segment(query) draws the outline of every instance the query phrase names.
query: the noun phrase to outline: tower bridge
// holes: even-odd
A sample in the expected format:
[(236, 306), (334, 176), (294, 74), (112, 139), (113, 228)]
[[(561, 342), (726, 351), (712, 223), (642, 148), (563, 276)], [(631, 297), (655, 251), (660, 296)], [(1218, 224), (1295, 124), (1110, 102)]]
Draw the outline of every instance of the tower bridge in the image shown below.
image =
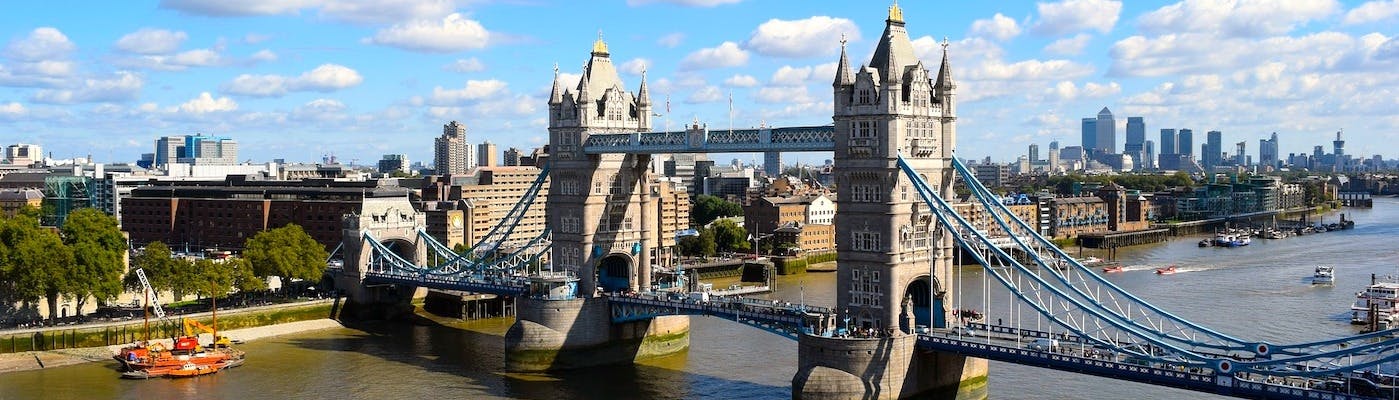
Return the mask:
[[(595, 42), (578, 85), (565, 89), (556, 70), (548, 108), (551, 158), (528, 193), (488, 236), (458, 255), (423, 232), (423, 215), (402, 199), (366, 204), (363, 214), (345, 216), (345, 265), (338, 280), (356, 303), (404, 301), (404, 294), (424, 287), (514, 296), (519, 316), (505, 337), (507, 367), (517, 371), (577, 368), (671, 354), (689, 347), (689, 315), (721, 317), (797, 340), (799, 366), (793, 380), (794, 398), (899, 398), (930, 393), (949, 394), (967, 386), (984, 385), (988, 359), (1165, 386), (1250, 398), (1355, 399), (1383, 397), (1397, 379), (1371, 371), (1395, 362), (1399, 341), (1392, 330), (1306, 343), (1281, 344), (1245, 339), (1215, 331), (1160, 309), (1112, 284), (1062, 251), (1014, 214), (955, 157), (957, 90), (946, 45), (935, 71), (914, 55), (900, 8), (891, 5), (885, 27), (871, 59), (855, 69), (842, 46), (833, 87), (832, 125), (711, 131), (697, 121), (682, 131), (651, 132), (651, 105), (644, 72), (636, 92), (625, 90), (602, 39)], [(786, 302), (711, 297), (659, 291), (652, 277), (650, 254), (659, 242), (647, 165), (655, 154), (672, 153), (833, 151), (840, 208), (835, 217), (838, 248), (836, 307), (830, 309)], [(508, 249), (502, 245), (548, 177), (547, 231), (525, 244)], [(954, 246), (972, 257), (1009, 295), (958, 293), (955, 288)], [(1005, 325), (990, 325), (968, 312), (970, 299), (1014, 303), (1031, 311)], [(952, 205), (963, 201), (979, 217), (967, 219)], [(954, 181), (966, 186), (971, 196), (959, 200), (952, 190)]]

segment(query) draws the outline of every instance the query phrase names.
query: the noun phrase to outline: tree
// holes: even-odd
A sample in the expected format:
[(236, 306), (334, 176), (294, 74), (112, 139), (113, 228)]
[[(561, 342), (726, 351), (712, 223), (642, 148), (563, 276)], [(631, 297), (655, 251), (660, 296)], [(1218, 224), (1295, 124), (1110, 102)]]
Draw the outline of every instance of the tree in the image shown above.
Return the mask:
[(719, 251), (731, 252), (744, 251), (751, 249), (750, 243), (748, 241), (748, 232), (742, 227), (738, 226), (735, 222), (727, 220), (718, 220), (707, 230), (711, 230), (713, 235), (716, 246)]
[(250, 263), (244, 258), (232, 258), (225, 261), (226, 264), (230, 264), (232, 270), (233, 282), (233, 287), (240, 292), (250, 292), (266, 290), (267, 288), (266, 281), (256, 276)]
[(117, 225), (116, 219), (96, 209), (82, 208), (69, 214), (62, 229), (63, 242), (73, 251), (74, 263), (70, 273), (72, 286), (69, 294), (77, 298), (77, 308), (81, 310), (89, 296), (94, 297), (101, 303), (120, 294), (122, 288), (123, 254), (126, 250), (126, 242)]
[(200, 259), (191, 264), (192, 270), (190, 287), (195, 294), (202, 297), (217, 298), (225, 296), (230, 292), (235, 283), (234, 267), (231, 262), (217, 262), (207, 259)]
[(0, 261), (0, 269), (13, 290), (14, 295), (23, 301), (36, 301), (41, 298), (47, 300), (51, 322), (58, 317), (58, 304), (60, 295), (71, 292), (72, 282), (68, 268), (73, 262), (73, 254), (55, 231), (39, 226), (38, 221), (28, 216), (20, 216), (5, 220), (0, 229), (0, 247), (4, 248), (3, 257)]
[(720, 217), (735, 216), (739, 216), (743, 215), (742, 207), (736, 203), (730, 202), (716, 196), (704, 195), (696, 197), (695, 204), (691, 212), (692, 221), (697, 226), (704, 226)]
[(286, 278), (309, 280), (319, 280), (324, 272), (328, 255), (323, 245), (311, 238), (299, 225), (289, 224), (283, 227), (261, 232), (247, 240), (244, 251), (244, 257), (251, 263), (254, 273), (258, 276), (275, 276)]
[(136, 268), (143, 269), (154, 291), (174, 291), (176, 282), (180, 280), (176, 275), (180, 272), (176, 265), (177, 261), (172, 258), (171, 250), (164, 243), (158, 241), (147, 244), (132, 261), (134, 268), (127, 273), (124, 284), (128, 289), (141, 291), (142, 287), (135, 272)]
[(715, 243), (713, 233), (707, 229), (701, 229), (699, 235), (682, 237), (678, 244), (681, 253), (690, 256), (712, 256), (715, 252)]

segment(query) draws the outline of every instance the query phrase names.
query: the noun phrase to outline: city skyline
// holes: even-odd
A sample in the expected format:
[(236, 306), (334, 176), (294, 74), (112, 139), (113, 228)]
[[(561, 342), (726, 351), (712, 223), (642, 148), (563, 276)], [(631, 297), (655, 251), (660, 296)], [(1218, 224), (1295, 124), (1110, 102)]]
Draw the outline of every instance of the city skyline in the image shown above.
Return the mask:
[[(467, 126), (473, 141), (527, 149), (544, 144), (547, 101), (555, 63), (564, 79), (577, 79), (583, 56), (601, 30), (631, 91), (646, 69), (657, 113), (652, 130), (675, 129), (696, 118), (717, 130), (729, 127), (730, 95), (735, 127), (830, 123), (829, 87), (843, 34), (853, 60), (867, 59), (880, 33), (883, 8), (841, 3), (792, 4), (726, 0), (627, 1), (586, 5), (429, 2), (406, 7), (398, 2), (367, 0), (346, 3), (167, 0), (134, 4), (90, 4), (81, 16), (39, 3), (16, 3), (0, 20), (0, 134), (9, 142), (36, 143), (59, 159), (91, 155), (103, 162), (135, 162), (159, 137), (203, 134), (237, 139), (242, 159), (312, 161), (328, 154), (370, 165), (383, 154), (401, 154), (428, 163), (439, 126), (456, 119)], [(959, 157), (1011, 160), (1030, 143), (1066, 142), (1079, 134), (1079, 119), (1104, 106), (1112, 107), (1120, 133), (1128, 116), (1143, 116), (1148, 137), (1165, 127), (1216, 130), (1251, 143), (1277, 131), (1282, 139), (1279, 154), (1305, 153), (1345, 128), (1353, 154), (1383, 154), (1385, 142), (1399, 138), (1399, 76), (1388, 72), (1399, 65), (1398, 3), (1392, 1), (1277, 4), (1127, 3), (1093, 0), (975, 4), (946, 9), (930, 3), (903, 4), (905, 14), (927, 24), (911, 33), (916, 54), (926, 64), (936, 63), (944, 35), (963, 91)], [(814, 153), (789, 158), (810, 163), (830, 157)], [(724, 23), (673, 24), (678, 12), (692, 20)], [(101, 24), (82, 15), (103, 15)]]

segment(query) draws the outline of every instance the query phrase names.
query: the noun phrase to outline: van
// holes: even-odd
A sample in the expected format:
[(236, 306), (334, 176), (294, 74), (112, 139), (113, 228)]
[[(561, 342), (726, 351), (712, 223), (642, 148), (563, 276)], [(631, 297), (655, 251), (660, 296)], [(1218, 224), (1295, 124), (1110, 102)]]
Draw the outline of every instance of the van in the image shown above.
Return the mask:
[(1036, 338), (1027, 344), (1025, 348), (1032, 350), (1040, 351), (1057, 352), (1059, 349), (1059, 343), (1056, 339), (1042, 338)]

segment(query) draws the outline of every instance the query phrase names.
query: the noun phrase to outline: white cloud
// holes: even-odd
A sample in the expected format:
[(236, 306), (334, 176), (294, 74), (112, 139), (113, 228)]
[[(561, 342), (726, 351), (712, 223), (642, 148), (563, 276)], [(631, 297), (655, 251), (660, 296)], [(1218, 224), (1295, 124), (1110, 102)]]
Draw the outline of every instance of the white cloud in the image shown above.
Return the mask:
[(1108, 75), (1123, 76), (1161, 76), (1183, 74), (1214, 73), (1251, 67), (1263, 60), (1281, 62), (1298, 71), (1359, 70), (1380, 70), (1399, 66), (1398, 60), (1385, 57), (1382, 43), (1391, 39), (1379, 34), (1372, 34), (1357, 38), (1338, 32), (1320, 32), (1297, 37), (1282, 36), (1257, 39), (1229, 38), (1197, 33), (1163, 35), (1151, 38), (1136, 36), (1125, 38), (1114, 44), (1109, 53), (1113, 61)]
[(5, 117), (10, 118), (22, 116), (27, 113), (27, 109), (21, 103), (15, 102), (10, 102), (6, 103), (0, 103), (0, 117)]
[(693, 70), (740, 66), (746, 64), (750, 55), (733, 42), (724, 42), (717, 47), (700, 49), (686, 56), (680, 63), (680, 70)]
[(1399, 15), (1399, 0), (1379, 1), (1369, 1), (1347, 12), (1343, 20), (1343, 24), (1352, 25), (1389, 20)]
[(652, 4), (666, 4), (696, 7), (713, 7), (726, 4), (737, 4), (743, 0), (627, 0), (627, 6), (642, 6)]
[(41, 27), (33, 30), (26, 38), (12, 40), (6, 48), (5, 54), (12, 59), (22, 61), (34, 61), (49, 60), (63, 57), (77, 48), (62, 32), (55, 28), (49, 27)]
[(413, 51), (441, 53), (484, 48), (491, 35), (479, 22), (467, 18), (458, 13), (453, 13), (440, 20), (416, 20), (379, 30), (372, 38), (366, 38), (361, 41), (366, 43), (390, 46)]
[(243, 42), (247, 44), (258, 44), (266, 41), (271, 39), (273, 37), (270, 35), (254, 33), (248, 33), (243, 37)]
[(1093, 36), (1086, 33), (1081, 33), (1072, 37), (1059, 39), (1046, 46), (1043, 50), (1047, 53), (1055, 55), (1073, 56), (1081, 54)]
[(252, 61), (259, 62), (270, 62), (278, 60), (278, 55), (270, 50), (266, 49), (263, 49), (251, 55), (250, 58)]
[(1017, 36), (1021, 33), (1021, 28), (1014, 19), (1005, 16), (997, 12), (991, 19), (980, 19), (973, 22), (970, 29), (971, 36), (977, 36), (1000, 41), (1005, 41)]
[(1057, 83), (1051, 88), (1045, 90), (1048, 94), (1060, 101), (1069, 101), (1079, 99), (1091, 99), (1102, 98), (1116, 95), (1121, 93), (1121, 86), (1115, 82), (1110, 82), (1103, 84), (1090, 82), (1086, 83), (1081, 87), (1071, 81), (1065, 80)]
[(125, 67), (170, 71), (181, 71), (193, 67), (205, 67), (226, 65), (228, 61), (217, 51), (209, 49), (194, 49), (170, 55), (143, 55), (117, 59), (114, 64)]
[(223, 112), (237, 110), (238, 104), (228, 97), (213, 98), (209, 92), (202, 92), (198, 96), (178, 106), (178, 110), (185, 113), (201, 114), (215, 112)]
[(324, 64), (295, 77), (289, 77), (277, 75), (260, 75), (242, 74), (222, 86), (222, 90), (231, 94), (258, 97), (278, 97), (292, 91), (306, 91), (329, 92), (356, 86), (363, 82), (363, 77), (356, 71), (347, 67), (335, 64)]
[(150, 55), (171, 53), (177, 50), (182, 43), (189, 38), (185, 32), (151, 28), (142, 28), (134, 32), (126, 34), (116, 41), (115, 46), (118, 50), (130, 53)]
[(494, 97), (498, 97), (505, 92), (508, 83), (498, 80), (493, 79), (489, 80), (468, 80), (461, 89), (444, 89), (439, 86), (434, 88), (429, 104), (441, 106), (459, 105), (465, 103), (474, 102)]
[(75, 70), (75, 66), (73, 62), (69, 61), (61, 61), (45, 60), (41, 61), (28, 63), (22, 63), (17, 65), (15, 71), (21, 74), (31, 74), (46, 77), (63, 77), (72, 75)]
[(110, 79), (85, 79), (78, 87), (70, 89), (46, 89), (37, 91), (32, 97), (32, 101), (40, 103), (56, 103), (61, 104), (95, 102), (107, 102), (131, 100), (137, 97), (144, 84), (144, 80), (133, 72), (119, 71)]
[(842, 34), (846, 35), (848, 40), (858, 41), (860, 32), (855, 23), (848, 19), (825, 16), (814, 16), (803, 20), (786, 20), (772, 19), (760, 25), (751, 35), (745, 47), (762, 55), (782, 57), (807, 57), (824, 56), (834, 54), (839, 48), (838, 44)]
[(1251, 37), (1283, 34), (1308, 21), (1324, 18), (1336, 12), (1340, 5), (1333, 0), (1315, 0), (1266, 2), (1231, 0), (1224, 1), (1210, 0), (1186, 0), (1147, 13), (1138, 19), (1141, 31), (1151, 34), (1182, 33), (1190, 32), (1223, 34), (1228, 36)]
[(815, 101), (809, 94), (806, 85), (800, 86), (774, 86), (761, 88), (758, 92), (755, 97), (758, 102), (765, 103), (787, 103), (800, 104), (811, 103)]
[(685, 99), (685, 103), (690, 104), (696, 104), (717, 102), (724, 99), (724, 95), (716, 86), (706, 86), (696, 91)]
[(675, 32), (662, 36), (657, 39), (656, 43), (661, 46), (669, 48), (673, 48), (682, 43), (685, 37), (685, 34), (679, 32)]
[(643, 58), (635, 58), (621, 64), (619, 70), (624, 73), (632, 75), (638, 75), (648, 68), (651, 62), (647, 59)]
[(479, 72), (485, 70), (485, 66), (476, 56), (471, 58), (463, 59), (459, 59), (443, 67), (444, 70), (452, 72), (464, 73)]
[(1122, 8), (1122, 3), (1118, 1), (1106, 0), (1065, 0), (1057, 3), (1037, 3), (1037, 8), (1040, 18), (1031, 29), (1034, 33), (1046, 35), (1060, 35), (1089, 30), (1094, 30), (1104, 33), (1109, 32), (1117, 22)]
[(974, 80), (993, 80), (1026, 81), (1056, 79), (1070, 79), (1083, 77), (1091, 74), (1094, 70), (1091, 65), (1081, 64), (1066, 60), (1026, 60), (1008, 64), (995, 60), (991, 60), (974, 68), (967, 73), (968, 78)]
[(784, 66), (775, 71), (770, 80), (771, 86), (793, 86), (804, 85), (810, 82), (817, 81), (824, 81), (833, 80), (837, 64), (833, 62), (814, 66), (798, 67)]
[(242, 0), (238, 1), (216, 0), (160, 0), (160, 7), (172, 9), (189, 14), (213, 16), (244, 16), (290, 14), (294, 14), (302, 9), (322, 3), (322, 0)]
[(443, 0), (422, 1), (418, 0), (357, 0), (353, 1), (327, 1), (320, 8), (320, 15), (334, 19), (360, 23), (390, 23), (409, 20), (438, 18), (452, 13), (461, 1)]
[(319, 98), (308, 102), (296, 108), (291, 114), (292, 119), (318, 121), (331, 121), (344, 119), (347, 116), (342, 113), (348, 108), (342, 102), (332, 99)]
[(758, 85), (757, 79), (750, 75), (736, 74), (724, 80), (724, 85), (730, 87), (753, 87)]

